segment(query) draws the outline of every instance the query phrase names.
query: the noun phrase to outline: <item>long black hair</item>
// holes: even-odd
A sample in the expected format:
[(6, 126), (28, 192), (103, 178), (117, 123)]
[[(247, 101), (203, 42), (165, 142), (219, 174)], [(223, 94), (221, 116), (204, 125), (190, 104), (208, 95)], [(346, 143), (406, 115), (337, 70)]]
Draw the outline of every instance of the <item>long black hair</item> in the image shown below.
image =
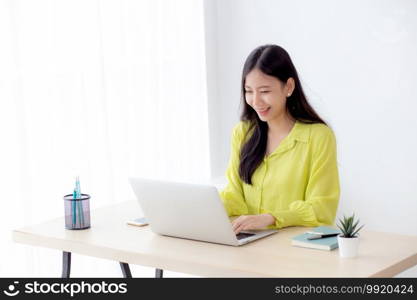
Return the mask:
[(248, 184), (252, 184), (251, 176), (261, 163), (266, 153), (268, 131), (268, 127), (267, 123), (259, 119), (258, 115), (254, 109), (246, 103), (245, 92), (245, 82), (247, 74), (255, 69), (259, 69), (263, 73), (276, 78), (285, 84), (290, 77), (294, 79), (295, 83), (295, 88), (290, 97), (287, 97), (286, 104), (286, 110), (292, 118), (303, 123), (322, 123), (327, 125), (318, 115), (308, 102), (301, 85), (297, 72), (287, 51), (278, 45), (271, 45), (269, 44), (258, 47), (251, 52), (247, 58), (243, 68), (241, 84), (241, 100), (243, 105), (243, 109), (240, 118), (241, 121), (249, 121), (249, 128), (247, 134), (253, 130), (253, 134), (241, 148), (240, 159), (239, 174), (242, 180)]

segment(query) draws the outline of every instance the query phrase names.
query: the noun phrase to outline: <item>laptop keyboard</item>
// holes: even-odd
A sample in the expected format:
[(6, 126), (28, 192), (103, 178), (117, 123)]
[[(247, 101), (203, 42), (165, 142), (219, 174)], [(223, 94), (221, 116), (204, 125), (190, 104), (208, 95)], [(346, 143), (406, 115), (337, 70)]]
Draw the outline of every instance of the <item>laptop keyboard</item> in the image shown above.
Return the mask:
[(254, 235), (256, 234), (246, 233), (240, 233), (236, 235), (237, 239), (240, 240), (244, 238), (246, 238)]

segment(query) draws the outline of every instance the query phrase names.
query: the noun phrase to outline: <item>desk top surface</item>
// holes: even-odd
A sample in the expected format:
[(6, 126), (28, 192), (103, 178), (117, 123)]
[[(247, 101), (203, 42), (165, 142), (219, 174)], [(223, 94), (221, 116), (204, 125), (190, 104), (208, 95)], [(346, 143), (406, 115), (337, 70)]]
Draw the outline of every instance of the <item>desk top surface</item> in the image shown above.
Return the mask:
[(330, 251), (312, 249), (291, 246), (291, 238), (312, 228), (304, 227), (290, 227), (279, 230), (276, 234), (239, 247), (229, 246), (156, 235), (150, 230), (149, 226), (141, 227), (127, 225), (126, 221), (139, 217), (139, 207), (135, 200), (97, 209), (91, 212), (91, 228), (86, 230), (65, 230), (63, 217), (40, 224), (12, 231), (15, 242), (50, 248), (129, 263), (209, 277), (391, 277), (417, 264), (417, 236), (411, 236), (362, 230), (358, 256), (354, 258), (339, 258), (338, 249)]

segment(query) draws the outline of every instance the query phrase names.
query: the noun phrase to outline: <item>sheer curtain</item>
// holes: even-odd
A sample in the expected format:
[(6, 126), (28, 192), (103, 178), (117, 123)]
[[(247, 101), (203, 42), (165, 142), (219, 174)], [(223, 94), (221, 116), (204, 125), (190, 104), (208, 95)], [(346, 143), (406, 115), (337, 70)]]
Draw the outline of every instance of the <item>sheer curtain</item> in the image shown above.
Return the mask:
[[(60, 276), (61, 252), (16, 244), (11, 241), (11, 229), (39, 222), (63, 215), (62, 195), (72, 192), (75, 176), (80, 176), (82, 192), (92, 194), (91, 207), (95, 208), (103, 205), (135, 199), (127, 180), (131, 175), (186, 181), (207, 181), (210, 175), (209, 159), (203, 12), (203, 0), (181, 0), (101, 1), (97, 0), (59, 1), (0, 1), (0, 72), (1, 188), (1, 247), (0, 276)], [(122, 276), (118, 263), (74, 255), (72, 276)], [(133, 266), (133, 276), (152, 275), (154, 270)]]

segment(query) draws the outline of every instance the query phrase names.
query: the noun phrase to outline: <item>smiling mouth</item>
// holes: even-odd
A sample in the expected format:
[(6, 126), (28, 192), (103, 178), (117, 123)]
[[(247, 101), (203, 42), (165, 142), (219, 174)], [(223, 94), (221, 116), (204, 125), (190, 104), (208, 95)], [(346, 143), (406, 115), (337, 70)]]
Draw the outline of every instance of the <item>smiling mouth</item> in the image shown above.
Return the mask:
[(268, 108), (261, 110), (255, 110), (260, 113), (264, 113), (267, 112), (270, 108), (269, 106)]

